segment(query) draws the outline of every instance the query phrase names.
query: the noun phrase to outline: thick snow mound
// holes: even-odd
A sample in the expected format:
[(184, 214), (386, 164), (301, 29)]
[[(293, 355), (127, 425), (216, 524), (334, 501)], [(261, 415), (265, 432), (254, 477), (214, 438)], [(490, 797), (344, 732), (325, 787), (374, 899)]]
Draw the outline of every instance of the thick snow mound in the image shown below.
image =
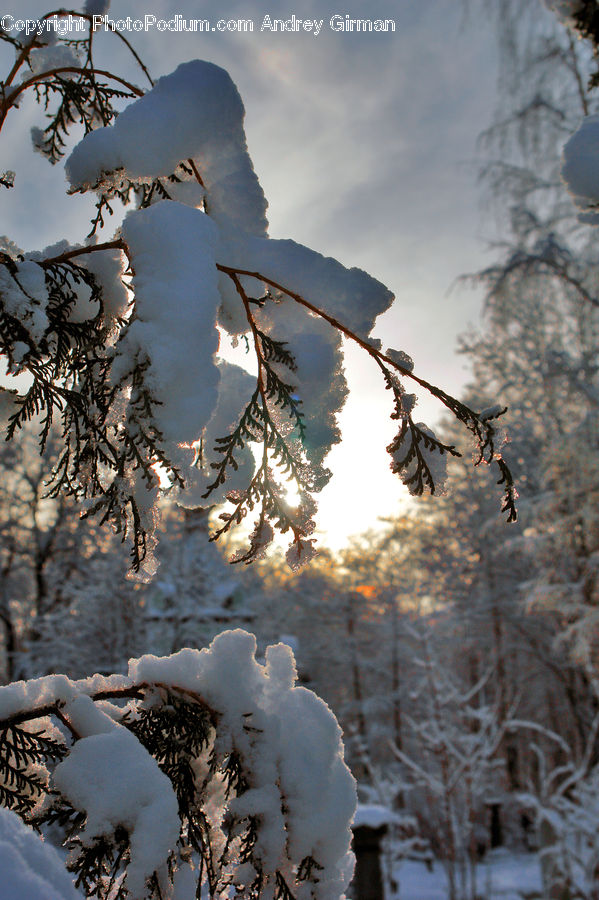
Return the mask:
[(216, 313), (220, 300), (214, 256), (217, 228), (207, 215), (176, 202), (162, 201), (148, 208), (130, 212), (123, 223), (123, 236), (127, 243), (134, 271), (135, 310), (134, 319), (117, 347), (117, 359), (112, 371), (115, 380), (132, 370), (136, 360), (147, 365), (145, 381), (158, 405), (153, 414), (165, 441), (192, 442), (199, 438), (216, 405), (219, 374), (214, 358), (220, 341), (216, 327)]
[(167, 860), (170, 851), (175, 848), (180, 828), (178, 805), (170, 780), (162, 772), (155, 761), (130, 731), (116, 725), (108, 731), (83, 738), (77, 742), (66, 759), (58, 765), (54, 773), (54, 784), (75, 808), (86, 812), (87, 820), (81, 839), (84, 845), (91, 845), (96, 837), (112, 834), (120, 824), (129, 831), (131, 859), (127, 872), (127, 886), (134, 898), (143, 896), (146, 879)]
[(217, 253), (219, 262), (242, 270), (255, 271), (302, 296), (305, 300), (335, 319), (362, 338), (369, 337), (377, 317), (391, 306), (395, 296), (383, 284), (362, 270), (355, 267), (348, 269), (336, 260), (289, 239), (281, 240), (239, 235), (222, 229), (221, 234), (221, 245)]
[(107, 174), (117, 172), (132, 180), (143, 181), (172, 174), (180, 162), (193, 159), (198, 168), (207, 193), (207, 211), (217, 222), (225, 221), (253, 234), (264, 235), (267, 229), (266, 210), (267, 204), (248, 153), (243, 125), (244, 107), (235, 85), (225, 70), (209, 62), (196, 60), (181, 65), (171, 74), (160, 78), (153, 89), (124, 109), (113, 125), (92, 131), (75, 147), (66, 164), (66, 173), (73, 188), (83, 190), (97, 186)]
[(81, 896), (75, 889), (57, 852), (30, 828), (24, 825), (13, 812), (0, 807), (0, 897), (4, 900), (81, 900)]

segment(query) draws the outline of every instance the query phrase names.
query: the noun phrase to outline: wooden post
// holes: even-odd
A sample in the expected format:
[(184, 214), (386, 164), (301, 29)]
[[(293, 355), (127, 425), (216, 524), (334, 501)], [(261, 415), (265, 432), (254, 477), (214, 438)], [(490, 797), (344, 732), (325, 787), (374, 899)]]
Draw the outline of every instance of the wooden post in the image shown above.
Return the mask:
[(353, 847), (356, 858), (354, 877), (349, 889), (349, 893), (354, 900), (384, 900), (384, 892), (380, 858), (381, 852), (381, 841), (387, 830), (387, 825), (382, 825), (376, 828), (365, 825), (360, 825), (353, 828)]
[(491, 801), (486, 804), (490, 814), (489, 831), (490, 840), (489, 843), (492, 850), (503, 845), (503, 832), (501, 818), (501, 807), (502, 805), (500, 801)]

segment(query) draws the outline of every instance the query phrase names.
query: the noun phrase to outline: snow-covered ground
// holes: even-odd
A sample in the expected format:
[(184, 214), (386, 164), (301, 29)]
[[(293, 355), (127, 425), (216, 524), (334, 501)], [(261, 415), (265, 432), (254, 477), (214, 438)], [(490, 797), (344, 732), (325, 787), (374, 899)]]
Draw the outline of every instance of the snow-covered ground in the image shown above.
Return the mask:
[[(488, 854), (486, 860), (479, 865), (477, 872), (477, 889), (479, 896), (485, 900), (526, 900), (526, 898), (542, 897), (539, 862), (536, 854), (518, 854), (500, 849)], [(431, 872), (424, 863), (407, 861), (395, 871), (396, 880), (399, 884), (398, 900), (447, 900), (448, 894), (444, 869), (439, 862), (435, 862)]]

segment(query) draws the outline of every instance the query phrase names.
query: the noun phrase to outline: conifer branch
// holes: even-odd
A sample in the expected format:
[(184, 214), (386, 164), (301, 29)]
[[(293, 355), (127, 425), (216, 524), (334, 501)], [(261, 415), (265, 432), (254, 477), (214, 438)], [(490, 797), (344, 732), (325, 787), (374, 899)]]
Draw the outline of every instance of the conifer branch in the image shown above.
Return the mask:
[[(260, 823), (258, 815), (238, 815), (234, 802), (251, 788), (253, 759), (250, 747), (263, 731), (252, 724), (250, 712), (242, 716), (244, 739), (239, 748), (227, 727), (227, 739), (221, 747), (218, 739), (221, 717), (197, 692), (171, 684), (148, 682), (98, 690), (87, 694), (82, 683), (73, 683), (95, 702), (107, 699), (130, 700), (120, 713), (113, 707), (114, 727), (128, 729), (170, 781), (178, 806), (180, 836), (165, 865), (172, 880), (177, 864), (194, 856), (198, 895), (207, 888), (213, 897), (230, 889), (236, 867), (246, 864), (255, 870), (251, 895), (258, 900), (267, 884), (258, 843)], [(86, 811), (72, 807), (70, 800), (50, 785), (54, 766), (67, 758), (81, 738), (63, 710), (61, 700), (20, 711), (0, 722), (0, 802), (42, 833), (50, 826), (60, 831), (70, 852), (68, 867), (74, 874), (76, 886), (98, 900), (130, 900), (126, 874), (131, 860), (129, 828), (116, 821), (112, 830), (81, 837), (86, 824)], [(317, 880), (321, 865), (311, 855), (292, 868), (272, 872), (275, 900), (295, 900), (291, 878), (298, 884)], [(147, 900), (161, 898), (160, 877), (156, 871), (146, 879)], [(224, 811), (217, 825), (206, 811), (217, 795)], [(69, 731), (71, 740), (59, 734), (46, 720), (53, 716)], [(37, 721), (43, 728), (34, 730)]]
[(270, 465), (270, 456), (274, 458), (281, 473), (288, 479), (293, 478), (304, 491), (309, 492), (305, 463), (290, 446), (288, 438), (277, 425), (270, 404), (286, 413), (292, 434), (295, 432), (299, 450), (306, 431), (298, 402), (293, 395), (293, 386), (284, 382), (274, 370), (272, 363), (279, 363), (293, 372), (296, 368), (295, 361), (283, 342), (276, 341), (257, 327), (248, 296), (235, 272), (229, 273), (243, 305), (252, 337), (258, 368), (256, 389), (237, 426), (229, 436), (216, 439), (215, 451), (224, 454), (221, 462), (212, 464), (218, 474), (203, 496), (207, 499), (214, 489), (225, 482), (227, 467), (237, 468), (233, 451), (244, 446), (246, 441), (262, 443), (261, 463), (246, 490), (231, 493), (228, 498), (234, 505), (233, 511), (220, 514), (224, 524), (212, 535), (211, 540), (216, 540), (244, 519), (258, 504), (259, 512), (247, 552), (240, 551), (231, 558), (232, 562), (250, 562), (261, 556), (273, 537), (273, 531), (268, 523), (271, 519), (282, 533), (292, 530), (294, 544), (301, 546), (301, 541), (313, 530), (313, 523), (306, 519), (302, 507), (294, 517), (290, 508), (284, 501)]
[[(108, 347), (101, 292), (92, 275), (76, 261), (86, 254), (118, 249), (129, 257), (127, 244), (120, 239), (70, 250), (40, 262), (52, 301), (46, 310), (49, 326), (43, 336), (32, 338), (23, 323), (0, 308), (0, 346), (13, 370), (28, 369), (34, 382), (23, 397), (17, 397), (8, 430), (9, 438), (33, 415), (41, 418), (40, 444), (43, 450), (56, 417), (61, 421), (63, 447), (49, 484), (49, 496), (64, 492), (87, 502), (86, 515), (96, 513), (124, 537), (131, 533), (133, 569), (138, 571), (147, 552), (150, 519), (135, 495), (138, 483), (152, 490), (157, 487), (156, 465), (165, 469), (174, 484), (184, 485), (182, 476), (169, 459), (156, 405), (162, 402), (149, 387), (151, 360), (138, 350), (127, 371), (110, 378), (120, 351)], [(453, 445), (445, 445), (412, 419), (408, 397), (398, 378), (407, 376), (438, 399), (476, 437), (479, 462), (496, 462), (505, 491), (503, 507), (511, 520), (515, 515), (515, 491), (509, 468), (496, 449), (493, 423), (415, 373), (396, 355), (392, 357), (298, 293), (258, 272), (217, 264), (217, 269), (231, 278), (245, 312), (258, 369), (256, 388), (232, 433), (215, 439), (214, 477), (202, 496), (207, 500), (239, 465), (239, 454), (249, 442), (262, 444), (259, 466), (245, 489), (228, 494), (233, 506), (213, 538), (218, 538), (254, 510), (258, 513), (248, 552), (236, 555), (235, 561), (251, 561), (272, 538), (272, 523), (283, 532), (291, 531), (298, 559), (309, 551), (307, 537), (313, 531), (311, 493), (319, 489), (328, 472), (307, 462), (314, 455), (306, 441), (306, 422), (294, 383), (295, 359), (285, 342), (258, 328), (251, 308), (273, 300), (270, 290), (258, 301), (247, 296), (241, 278), (247, 276), (288, 297), (366, 351), (381, 369), (386, 386), (393, 394), (393, 416), (401, 426), (389, 449), (394, 466), (413, 493), (435, 490), (434, 455), (460, 455)], [(65, 43), (74, 48), (83, 63), (56, 67), (37, 73), (29, 53), (45, 46), (44, 40), (16, 41), (17, 59), (3, 85), (0, 128), (8, 111), (30, 87), (46, 110), (57, 95), (59, 102), (45, 130), (34, 137), (37, 147), (54, 163), (62, 156), (72, 124), (81, 123), (87, 133), (99, 124), (110, 125), (116, 115), (113, 99), (143, 96), (145, 91), (118, 75), (94, 65), (92, 16), (84, 13), (89, 27), (88, 37)], [(172, 199), (171, 184), (192, 179), (205, 188), (197, 162), (191, 156), (181, 161), (171, 174), (140, 183), (130, 180), (124, 170), (116, 170), (114, 183), (97, 184), (98, 194), (90, 236), (103, 226), (115, 197), (144, 209), (159, 199)], [(84, 323), (70, 321), (70, 311), (78, 302), (72, 281), (85, 280), (100, 311)], [(295, 480), (304, 498), (296, 512), (285, 501), (283, 480)], [(117, 323), (122, 341), (137, 316), (132, 306)], [(151, 84), (149, 72), (126, 38), (116, 31)], [(18, 285), (17, 265), (7, 258), (0, 260)], [(16, 83), (17, 71), (28, 62), (33, 74)], [(42, 21), (74, 14), (60, 10), (46, 15)], [(34, 312), (40, 300), (26, 296)], [(133, 275), (130, 257), (127, 275)]]
[[(477, 457), (474, 464), (478, 465), (483, 462), (487, 464), (495, 463), (500, 469), (500, 483), (506, 484), (502, 510), (508, 513), (508, 522), (515, 521), (517, 516), (515, 502), (517, 495), (511, 473), (505, 460), (497, 453), (495, 445), (495, 430), (490, 417), (484, 418), (458, 399), (417, 375), (408, 367), (402, 365), (359, 336), (337, 319), (307, 300), (303, 296), (259, 272), (217, 264), (217, 268), (233, 277), (246, 276), (261, 281), (284, 294), (327, 322), (340, 333), (357, 344), (370, 355), (382, 371), (388, 388), (393, 389), (395, 410), (392, 418), (398, 418), (398, 402), (401, 406), (399, 388), (393, 386), (388, 377), (388, 367), (392, 368), (402, 376), (410, 378), (441, 402), (471, 433), (477, 441)], [(409, 452), (409, 459), (418, 458), (417, 473), (414, 478), (415, 492), (422, 493), (425, 484), (432, 485), (432, 475), (429, 468), (424, 463), (419, 447), (420, 443), (435, 445), (439, 452), (460, 455), (454, 446), (444, 445), (427, 435), (425, 439), (407, 415), (407, 419), (412, 439), (413, 450)], [(390, 446), (397, 450), (397, 439)], [(407, 433), (403, 429), (402, 438)]]
[[(284, 500), (271, 467), (271, 456), (282, 476), (294, 479), (307, 497), (314, 487), (301, 451), (305, 436), (305, 424), (294, 386), (281, 378), (274, 366), (282, 366), (292, 374), (297, 366), (285, 343), (258, 328), (252, 310), (252, 302), (239, 279), (247, 275), (290, 297), (362, 347), (377, 364), (394, 399), (391, 417), (400, 421), (399, 433), (387, 449), (393, 458), (392, 470), (398, 472), (412, 493), (435, 492), (435, 474), (430, 464), (431, 454), (460, 456), (454, 445), (444, 444), (414, 422), (411, 413), (416, 397), (406, 393), (398, 376), (409, 377), (440, 400), (477, 439), (478, 453), (475, 463), (495, 463), (499, 470), (499, 483), (504, 485), (502, 509), (514, 522), (516, 493), (511, 473), (495, 446), (494, 416), (478, 414), (460, 401), (415, 374), (409, 366), (391, 358), (305, 298), (259, 272), (239, 270), (218, 263), (218, 269), (230, 277), (244, 308), (258, 369), (256, 388), (235, 428), (227, 436), (216, 438), (214, 449), (221, 461), (210, 463), (216, 474), (203, 494), (205, 499), (226, 482), (229, 471), (238, 469), (237, 453), (248, 441), (262, 444), (261, 463), (246, 489), (228, 495), (234, 509), (223, 514), (223, 523), (211, 537), (216, 540), (258, 507), (258, 515), (247, 552), (235, 554), (234, 561), (248, 562), (260, 555), (272, 538), (271, 520), (283, 533), (290, 530), (298, 548), (314, 528), (303, 507), (294, 514)], [(138, 368), (124, 377), (138, 379), (133, 409), (138, 423), (136, 442), (126, 439), (122, 452), (114, 449), (102, 431), (94, 437), (101, 450), (103, 464), (123, 475), (123, 459), (131, 459), (150, 485), (153, 479), (147, 460), (159, 461), (182, 484), (181, 478), (160, 448), (161, 434), (151, 425), (153, 401), (144, 389), (142, 369)], [(117, 483), (104, 490), (96, 468), (86, 493), (92, 498), (99, 490), (100, 496), (85, 514), (99, 513), (125, 537), (130, 526), (134, 541), (132, 553), (134, 567), (137, 571), (146, 552), (144, 528), (132, 495), (123, 494)], [(50, 427), (52, 407), (59, 406), (68, 412), (75, 398), (54, 385), (50, 373), (39, 370), (35, 390), (26, 401), (26, 411), (48, 409), (44, 437)], [(48, 271), (59, 265), (74, 265), (76, 259), (89, 253), (118, 249), (127, 254), (126, 242), (120, 239), (67, 251), (40, 264)], [(76, 493), (77, 467), (72, 468), (80, 438), (60, 459), (52, 491), (63, 488)], [(280, 423), (272, 416), (276, 410), (285, 417)]]
[[(17, 74), (22, 64), (28, 57), (31, 50), (37, 47), (44, 46), (36, 40), (37, 36), (35, 33), (31, 40), (27, 43), (21, 45), (16, 39), (12, 39), (16, 45), (21, 46), (21, 50), (18, 54), (14, 64), (4, 82), (4, 86), (10, 86)], [(41, 16), (40, 21), (46, 21), (55, 16), (60, 17), (71, 15), (86, 19), (91, 23), (92, 17), (82, 12), (78, 12), (71, 10), (56, 10)]]
[(22, 82), (9, 93), (4, 95), (3, 99), (0, 103), (0, 130), (9, 111), (15, 105), (18, 98), (29, 88), (42, 86), (46, 84), (48, 88), (52, 88), (52, 79), (56, 79), (54, 89), (58, 91), (67, 90), (68, 81), (57, 77), (64, 74), (79, 74), (83, 79), (93, 83), (94, 75), (100, 75), (125, 87), (126, 93), (111, 91), (113, 96), (129, 97), (143, 97), (144, 91), (122, 78), (106, 70), (95, 69), (93, 74), (88, 70), (75, 66), (60, 66), (44, 72), (34, 75)]
[(110, 241), (77, 248), (65, 252), (54, 257), (49, 257), (39, 262), (43, 267), (47, 267), (69, 261), (83, 255), (87, 255), (91, 253), (104, 251), (114, 249), (119, 249), (126, 253), (127, 249), (125, 242), (121, 239), (117, 239)]

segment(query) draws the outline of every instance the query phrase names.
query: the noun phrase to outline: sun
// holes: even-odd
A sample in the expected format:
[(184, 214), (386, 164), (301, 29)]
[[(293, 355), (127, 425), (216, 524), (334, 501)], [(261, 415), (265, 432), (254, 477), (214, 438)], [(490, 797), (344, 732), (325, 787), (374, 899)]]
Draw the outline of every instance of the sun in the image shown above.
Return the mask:
[(297, 481), (295, 479), (291, 479), (288, 483), (288, 487), (285, 493), (285, 501), (291, 508), (297, 508), (301, 502), (301, 495)]

